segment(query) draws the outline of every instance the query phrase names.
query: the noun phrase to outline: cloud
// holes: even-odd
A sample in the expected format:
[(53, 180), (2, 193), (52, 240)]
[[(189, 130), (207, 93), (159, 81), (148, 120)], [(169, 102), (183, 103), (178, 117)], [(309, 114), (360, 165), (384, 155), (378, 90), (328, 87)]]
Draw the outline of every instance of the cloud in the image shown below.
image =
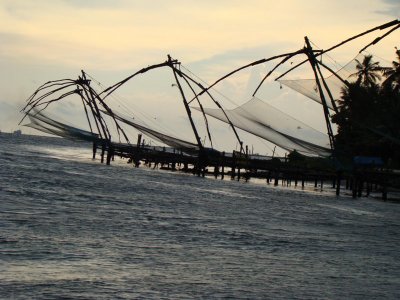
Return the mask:
[(197, 60), (192, 61), (187, 63), (183, 62), (190, 70), (197, 74), (201, 75), (203, 79), (211, 80), (215, 80), (220, 76), (222, 76), (235, 69), (264, 58), (268, 58), (286, 51), (291, 52), (289, 51), (297, 50), (298, 45), (295, 43), (288, 42), (284, 43), (264, 44), (254, 47), (234, 48), (226, 51), (222, 51), (213, 55)]
[(244, 62), (251, 62), (252, 59), (256, 60), (269, 57), (278, 54), (277, 49), (281, 52), (293, 47), (294, 51), (295, 43), (286, 42), (288, 43), (263, 44), (253, 47), (234, 48), (226, 51), (221, 52), (204, 59), (190, 63), (193, 65), (200, 64), (230, 63), (240, 61), (239, 65)]
[(87, 65), (105, 69), (130, 68), (163, 59), (169, 53), (185, 62), (199, 61), (231, 65), (234, 58), (240, 64), (247, 57), (247, 61), (265, 56), (262, 52), (266, 41), (271, 41), (271, 48), (278, 49), (272, 52), (283, 51), (282, 46), (290, 41), (300, 46), (305, 33), (309, 32), (319, 41), (326, 39), (332, 39), (351, 23), (360, 24), (368, 8), (358, 8), (359, 16), (355, 18), (347, 11), (353, 11), (355, 4), (348, 3), (348, 9), (342, 12), (343, 23), (338, 23), (334, 13), (324, 16), (323, 11), (333, 12), (343, 8), (340, 3), (332, 2), (326, 3), (323, 10), (312, 3), (294, 0), (290, 5), (252, 0), (246, 2), (234, 0), (206, 1), (154, 1), (102, 0), (94, 1), (62, 0), (54, 1), (38, 0), (34, 2), (5, 0), (0, 7), (0, 18), (3, 24), (0, 32), (16, 36), (17, 40), (13, 40), (10, 35), (3, 51), (4, 55), (12, 53), (26, 59), (33, 59), (73, 66)]
[(398, 18), (400, 18), (400, 2), (397, 0), (382, 0), (387, 6), (388, 7), (382, 10), (377, 10), (377, 14), (378, 13), (386, 15), (391, 16)]
[(95, 9), (102, 9), (106, 8), (108, 9), (119, 8), (125, 4), (126, 4), (126, 1), (120, 0), (87, 0), (83, 1), (79, 0), (61, 0), (61, 2), (63, 2), (68, 5), (72, 6), (79, 9), (88, 9), (86, 8)]

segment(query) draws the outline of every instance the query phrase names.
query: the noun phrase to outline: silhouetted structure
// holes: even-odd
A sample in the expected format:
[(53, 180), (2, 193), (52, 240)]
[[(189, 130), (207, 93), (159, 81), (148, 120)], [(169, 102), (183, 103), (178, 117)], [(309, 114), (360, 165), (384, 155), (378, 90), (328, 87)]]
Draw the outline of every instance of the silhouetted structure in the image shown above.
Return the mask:
[[(231, 178), (241, 177), (245, 170), (245, 177), (266, 176), (268, 183), (272, 178), (277, 185), (279, 179), (288, 182), (301, 180), (303, 185), (306, 180), (315, 180), (315, 185), (324, 180), (334, 180), (339, 195), (341, 179), (352, 180), (353, 190), (361, 190), (364, 182), (378, 184), (385, 187), (393, 182), (389, 178), (394, 178), (394, 185), (397, 181), (397, 176), (374, 166), (360, 168), (357, 164), (345, 169), (338, 159), (342, 157), (337, 153), (336, 140), (332, 127), (332, 114), (336, 115), (336, 122), (342, 118), (338, 106), (338, 100), (332, 93), (329, 80), (323, 76), (321, 69), (329, 71), (336, 82), (345, 87), (350, 88), (351, 84), (319, 59), (322, 55), (359, 37), (378, 30), (387, 30), (384, 34), (376, 38), (361, 51), (374, 44), (400, 27), (400, 20), (390, 22), (363, 32), (325, 50), (314, 50), (307, 36), (303, 48), (296, 51), (274, 56), (256, 61), (234, 70), (206, 87), (182, 70), (180, 62), (170, 57), (164, 62), (143, 68), (130, 76), (99, 92), (93, 88), (87, 74), (83, 70), (77, 80), (65, 79), (48, 82), (38, 88), (29, 99), (23, 110), (25, 115), (21, 122), (27, 117), (31, 120), (30, 126), (42, 131), (67, 138), (93, 142), (93, 159), (99, 148), (101, 152), (101, 161), (109, 164), (115, 155), (127, 158), (137, 166), (142, 162), (148, 165), (167, 165), (169, 169), (176, 169), (177, 165), (183, 165), (182, 170), (189, 171), (189, 164), (195, 174), (204, 176), (209, 168), (213, 168), (213, 176), (226, 175), (225, 167), (230, 167)], [(172, 85), (178, 88), (195, 139), (195, 143), (159, 131), (111, 109), (106, 103), (106, 99), (123, 85), (137, 76), (158, 68), (169, 68), (176, 82)], [(275, 79), (289, 86), (294, 85), (281, 78), (308, 61), (314, 76), (314, 90), (317, 95), (316, 99), (322, 106), (327, 128), (326, 141), (323, 135), (320, 140), (309, 141), (307, 135), (299, 136), (306, 128), (305, 124), (290, 120), (293, 130), (289, 131), (273, 124), (271, 118), (265, 120), (257, 112), (262, 105), (256, 97), (256, 93), (268, 77), (291, 59), (299, 55), (304, 55), (306, 59), (288, 70)], [(253, 93), (253, 99), (237, 110), (225, 111), (212, 94), (210, 89), (228, 77), (244, 69), (275, 60), (279, 62), (266, 74)], [(44, 110), (50, 105), (73, 95), (81, 100), (90, 130), (85, 130), (65, 124), (45, 114)], [(263, 157), (252, 157), (244, 147), (235, 127), (238, 127), (274, 143), (291, 152), (289, 162)], [(240, 151), (231, 153), (214, 150), (210, 129), (208, 125), (207, 114), (229, 123), (240, 146)], [(200, 137), (193, 118), (190, 104), (194, 101), (198, 103), (198, 110), (202, 113), (208, 137), (212, 147), (206, 148)], [(135, 128), (141, 133), (136, 144), (132, 144), (121, 124)], [(142, 134), (161, 142), (171, 148), (159, 148), (142, 145)], [(206, 95), (216, 106), (218, 110), (205, 109), (199, 99)], [(109, 129), (111, 125), (117, 129), (118, 141), (113, 140)], [(303, 154), (316, 156), (331, 157), (328, 161), (315, 158), (303, 158)], [(187, 90), (194, 95), (189, 98)]]

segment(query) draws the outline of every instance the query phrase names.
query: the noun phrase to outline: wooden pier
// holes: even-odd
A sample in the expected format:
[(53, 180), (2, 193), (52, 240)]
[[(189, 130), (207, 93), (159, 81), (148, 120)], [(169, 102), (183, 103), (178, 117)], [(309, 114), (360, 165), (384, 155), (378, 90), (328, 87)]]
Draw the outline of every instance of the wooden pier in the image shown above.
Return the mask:
[(93, 159), (99, 154), (101, 163), (111, 164), (115, 156), (126, 159), (136, 167), (144, 165), (150, 168), (156, 168), (191, 173), (198, 176), (211, 176), (222, 179), (227, 177), (233, 180), (248, 180), (252, 178), (264, 179), (268, 184), (299, 187), (303, 188), (311, 184), (317, 189), (321, 190), (325, 187), (334, 188), (338, 197), (342, 190), (347, 190), (355, 199), (364, 196), (368, 197), (372, 192), (381, 194), (383, 200), (388, 200), (388, 189), (400, 189), (400, 173), (388, 170), (372, 168), (354, 168), (350, 170), (338, 170), (329, 159), (310, 158), (310, 161), (317, 160), (324, 161), (324, 165), (320, 163), (318, 168), (315, 164), (299, 163), (288, 158), (283, 158), (246, 154), (234, 151), (227, 153), (205, 148), (203, 153), (186, 153), (180, 150), (169, 147), (151, 146), (142, 144), (140, 135), (136, 145), (116, 143), (112, 143), (102, 140), (93, 143)]

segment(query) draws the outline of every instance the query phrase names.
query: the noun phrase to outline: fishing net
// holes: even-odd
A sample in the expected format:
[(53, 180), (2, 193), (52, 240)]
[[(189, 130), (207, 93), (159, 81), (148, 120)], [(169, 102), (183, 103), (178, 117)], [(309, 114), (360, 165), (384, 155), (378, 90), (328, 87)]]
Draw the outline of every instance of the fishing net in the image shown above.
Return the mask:
[[(24, 125), (33, 128), (48, 134), (55, 135), (73, 140), (88, 141), (92, 142), (99, 139), (99, 135), (97, 134), (74, 127), (55, 120), (42, 112), (33, 109), (28, 115), (30, 122), (31, 123)], [(175, 137), (170, 136), (127, 119), (118, 114), (114, 113), (115, 119), (135, 128), (142, 133), (147, 136), (165, 144), (173, 148), (189, 154), (195, 154), (199, 149), (198, 145)], [(103, 113), (108, 114), (105, 110)]]
[(128, 119), (115, 112), (113, 115), (115, 119), (135, 128), (142, 133), (147, 136), (165, 144), (175, 149), (181, 150), (187, 153), (196, 153), (199, 149), (198, 145), (166, 134), (160, 132), (138, 123)]
[(74, 140), (87, 141), (94, 141), (98, 139), (99, 135), (94, 133), (77, 128), (54, 120), (54, 119), (35, 109), (33, 109), (28, 115), (30, 123), (23, 125), (25, 126), (33, 128), (48, 134), (56, 135), (61, 137), (70, 139)]
[[(357, 61), (362, 62), (365, 54), (358, 54), (355, 58), (335, 72), (337, 76), (332, 74), (324, 78), (332, 96), (336, 104), (341, 95), (341, 91), (345, 84), (337, 77), (339, 77), (350, 82), (357, 80), (356, 76), (351, 76), (357, 72), (356, 65), (357, 67)], [(317, 84), (315, 79), (297, 79), (291, 80), (279, 79), (278, 81), (282, 84), (319, 103), (322, 103), (320, 95), (318, 89)], [(327, 100), (327, 106), (331, 109), (333, 109), (333, 105), (330, 100), (328, 92), (325, 86), (321, 85), (322, 89)]]
[[(234, 109), (224, 111), (234, 126), (273, 143), (278, 146), (288, 151), (297, 151), (305, 155), (312, 156), (330, 156), (330, 148), (329, 137), (325, 134), (318, 131), (300, 121), (295, 119), (279, 110), (255, 97), (249, 101)], [(229, 122), (224, 113), (219, 109), (203, 108), (206, 114), (229, 124)], [(199, 110), (199, 108), (193, 108)]]

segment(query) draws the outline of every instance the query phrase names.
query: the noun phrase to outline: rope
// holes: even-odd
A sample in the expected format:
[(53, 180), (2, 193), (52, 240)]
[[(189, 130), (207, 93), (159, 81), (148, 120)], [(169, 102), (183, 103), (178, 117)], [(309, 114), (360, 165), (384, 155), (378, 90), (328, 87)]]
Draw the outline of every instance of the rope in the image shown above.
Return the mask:
[[(177, 135), (177, 131), (170, 128), (166, 125), (155, 121), (153, 117), (139, 109), (139, 107), (133, 103), (129, 103), (135, 110), (135, 112), (123, 102), (127, 100), (118, 95), (115, 91), (110, 96), (118, 105), (118, 106), (123, 108), (127, 112), (137, 120), (143, 123), (147, 127), (152, 128), (156, 127), (159, 131), (169, 135), (175, 136)], [(104, 90), (106, 87), (92, 76), (86, 73), (88, 77), (94, 81), (99, 86)], [(137, 129), (135, 129), (145, 135), (147, 134)], [(153, 125), (149, 125), (150, 122)], [(156, 144), (154, 140), (152, 141)]]

